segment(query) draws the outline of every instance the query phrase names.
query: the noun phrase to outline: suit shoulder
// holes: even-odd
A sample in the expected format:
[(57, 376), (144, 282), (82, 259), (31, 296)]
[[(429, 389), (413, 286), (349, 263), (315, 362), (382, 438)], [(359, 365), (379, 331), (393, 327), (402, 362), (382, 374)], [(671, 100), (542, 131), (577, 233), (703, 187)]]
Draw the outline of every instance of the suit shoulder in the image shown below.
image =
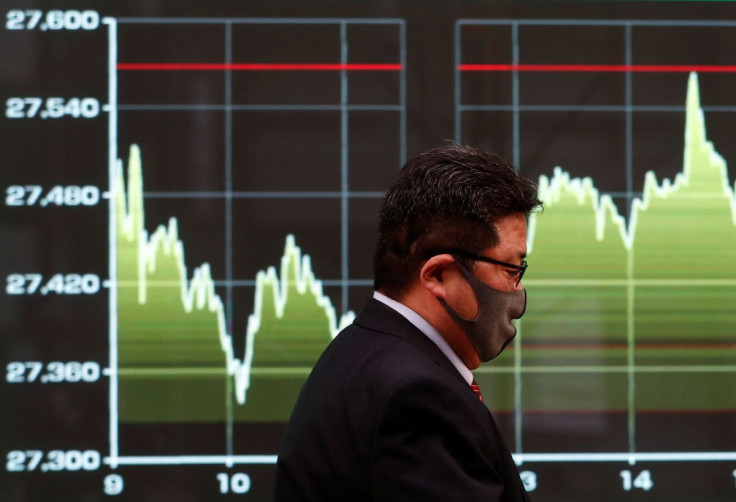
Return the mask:
[(409, 340), (399, 335), (373, 330), (357, 325), (351, 325), (338, 335), (325, 353), (325, 362), (334, 364), (333, 359), (348, 363), (353, 372), (365, 375), (374, 374), (398, 380), (410, 376), (414, 378), (420, 375), (424, 375), (429, 378), (442, 378), (445, 371), (426, 353)]

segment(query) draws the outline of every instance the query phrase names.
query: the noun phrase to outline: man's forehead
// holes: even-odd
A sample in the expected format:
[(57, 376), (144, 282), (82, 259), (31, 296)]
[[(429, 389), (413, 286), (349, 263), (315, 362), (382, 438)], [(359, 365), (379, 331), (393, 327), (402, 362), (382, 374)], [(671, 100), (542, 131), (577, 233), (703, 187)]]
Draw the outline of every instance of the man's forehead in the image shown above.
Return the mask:
[(496, 232), (497, 238), (497, 245), (485, 250), (488, 252), (502, 253), (514, 257), (525, 258), (527, 253), (527, 222), (524, 213), (514, 213), (514, 214), (503, 217), (490, 224)]

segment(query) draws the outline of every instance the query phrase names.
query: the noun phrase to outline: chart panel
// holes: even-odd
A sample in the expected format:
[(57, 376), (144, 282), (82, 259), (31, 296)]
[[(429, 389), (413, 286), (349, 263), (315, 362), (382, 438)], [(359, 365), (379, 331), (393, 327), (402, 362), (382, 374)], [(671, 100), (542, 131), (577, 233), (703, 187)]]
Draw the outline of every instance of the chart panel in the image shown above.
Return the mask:
[[(736, 252), (736, 201), (733, 174), (727, 164), (734, 154), (732, 143), (713, 131), (736, 124), (736, 108), (723, 91), (735, 81), (733, 61), (693, 47), (736, 37), (736, 24), (712, 22), (529, 20), (462, 20), (456, 23), (456, 140), (483, 144), (508, 153), (522, 172), (537, 180), (544, 210), (529, 221), (530, 272), (525, 280), (530, 303), (513, 347), (503, 355), (505, 367), (489, 365), (480, 381), (500, 391), (496, 407), (508, 411), (507, 436), (513, 435), (516, 457), (530, 467), (555, 462), (626, 462), (658, 468), (640, 479), (643, 487), (653, 472), (673, 484), (679, 475), (674, 462), (733, 460), (736, 390), (735, 300), (736, 268), (729, 258)], [(497, 134), (494, 124), (503, 122), (506, 135)], [(646, 462), (670, 462), (663, 467)], [(540, 488), (542, 498), (551, 493)]]
[[(136, 462), (125, 457), (153, 456), (163, 463), (176, 461), (181, 454), (215, 456), (259, 455), (272, 463), (280, 436), (304, 380), (326, 345), (354, 316), (347, 306), (350, 288), (369, 288), (369, 280), (352, 281), (349, 255), (352, 203), (356, 199), (380, 200), (382, 187), (392, 178), (404, 159), (403, 24), (399, 20), (278, 20), (241, 19), (207, 23), (162, 20), (156, 23), (115, 21), (117, 117), (116, 147), (123, 158), (115, 163), (112, 182), (116, 227), (111, 259), (117, 263), (117, 421), (110, 425), (119, 431), (119, 462)], [(187, 267), (187, 249), (203, 237), (225, 254), (224, 269), (215, 269), (208, 263)], [(196, 424), (209, 432), (185, 438), (173, 424)], [(350, 151), (375, 143), (387, 145), (378, 155), (363, 156)], [(188, 223), (202, 228), (180, 233), (191, 213), (201, 212)], [(314, 259), (302, 250), (302, 238), (317, 251)], [(175, 80), (182, 94), (172, 93), (166, 79)], [(156, 51), (149, 51), (139, 40), (155, 41)], [(191, 40), (192, 33), (208, 42), (204, 48)], [(161, 132), (180, 141), (161, 141)], [(350, 175), (371, 170), (371, 178)], [(204, 175), (211, 190), (201, 190)], [(151, 223), (150, 214), (164, 219)]]

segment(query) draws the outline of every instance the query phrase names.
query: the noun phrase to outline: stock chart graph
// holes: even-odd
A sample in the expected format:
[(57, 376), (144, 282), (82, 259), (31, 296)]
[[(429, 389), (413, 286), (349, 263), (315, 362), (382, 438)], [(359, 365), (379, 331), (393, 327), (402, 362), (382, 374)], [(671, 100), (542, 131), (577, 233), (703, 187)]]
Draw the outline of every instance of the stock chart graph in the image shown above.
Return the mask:
[(371, 261), (382, 194), (407, 158), (448, 138), (497, 151), (537, 183), (545, 208), (529, 221), (528, 308), (512, 346), (474, 374), (515, 458), (532, 500), (731, 500), (736, 489), (736, 203), (733, 88), (736, 64), (722, 48), (736, 43), (736, 24), (730, 21), (662, 19), (605, 18), (570, 18), (575, 9), (550, 4), (545, 19), (523, 9), (511, 17), (485, 6), (446, 7), (432, 21), (401, 2), (388, 12), (306, 9), (274, 17), (270, 9), (219, 16), (196, 13), (139, 17), (137, 11), (9, 9), (4, 34), (18, 51), (42, 54), (44, 79), (38, 80), (32, 56), (2, 80), (7, 103), (1, 154), (5, 190), (3, 272), (7, 278), (1, 316), (6, 327), (3, 446), (6, 463), (0, 494), (4, 500), (44, 500), (53, 492), (70, 498), (144, 500), (172, 498), (270, 500), (279, 441), (300, 389), (322, 351), (372, 294)]
[[(312, 271), (309, 256), (303, 256), (292, 235), (287, 236), (279, 273), (274, 267), (257, 273), (253, 313), (248, 319), (245, 354), (235, 355), (231, 335), (227, 330), (222, 299), (216, 294), (209, 266), (205, 264), (188, 274), (184, 262), (184, 245), (178, 238), (176, 219), (172, 218), (167, 227), (160, 226), (149, 237), (145, 231), (140, 150), (132, 146), (129, 163), (127, 195), (122, 172), (118, 172), (113, 192), (117, 211), (117, 243), (118, 360), (120, 420), (124, 422), (188, 422), (232, 420), (232, 404), (248, 405), (237, 417), (249, 416), (264, 420), (286, 421), (305, 377), (327, 344), (353, 317), (347, 314), (338, 320), (330, 299), (323, 294), (321, 284)], [(283, 380), (274, 388), (272, 378), (280, 374), (282, 380), (294, 374), (296, 382), (287, 396)], [(258, 378), (259, 369), (265, 377)], [(258, 392), (260, 385), (267, 389)]]
[[(111, 326), (111, 343), (115, 346), (117, 397), (110, 396), (117, 413), (110, 418), (114, 444), (122, 463), (136, 463), (145, 455), (164, 464), (181, 461), (181, 453), (197, 454), (187, 462), (207, 462), (220, 458), (229, 461), (274, 463), (279, 428), (255, 434), (271, 438), (267, 451), (253, 450), (253, 424), (285, 424), (306, 377), (328, 342), (355, 316), (347, 306), (351, 288), (357, 284), (350, 277), (350, 246), (355, 227), (352, 206), (365, 200), (377, 205), (381, 195), (375, 180), (359, 175), (373, 159), (351, 151), (389, 134), (393, 151), (383, 151), (384, 179), (389, 179), (404, 159), (403, 23), (395, 20), (271, 19), (230, 19), (217, 22), (162, 20), (158, 23), (115, 23), (113, 43), (122, 45), (127, 36), (157, 36), (162, 28), (183, 34), (200, 28), (203, 36), (217, 37), (208, 61), (224, 57), (228, 63), (195, 62), (173, 63), (165, 52), (155, 64), (151, 54), (128, 53), (119, 45), (114, 69), (117, 74), (114, 92), (123, 97), (143, 79), (176, 78), (219, 89), (224, 86), (224, 103), (118, 104), (120, 136), (134, 138), (122, 116), (152, 116), (167, 128), (171, 114), (194, 111), (193, 120), (201, 120), (201, 113), (215, 113), (224, 122), (221, 191), (181, 190), (143, 190), (145, 146), (131, 144), (126, 175), (122, 161), (115, 161), (112, 197), (115, 201), (116, 243), (110, 259), (117, 263), (117, 327)], [(225, 223), (220, 238), (226, 253), (224, 292), (218, 295), (210, 264), (201, 264), (188, 275), (185, 260), (188, 241), (180, 238), (179, 217), (169, 214), (150, 235), (144, 217), (151, 195), (170, 202), (190, 199), (225, 204), (217, 218)], [(301, 233), (316, 237), (312, 225), (320, 226), (336, 252), (330, 256), (331, 287), (338, 289), (337, 308), (313, 271), (312, 259), (295, 244)], [(240, 260), (269, 241), (281, 245), (278, 254), (266, 256), (266, 265), (244, 281), (234, 278)], [(198, 424), (211, 429), (204, 440), (181, 441), (169, 424)], [(262, 138), (279, 136), (290, 142), (285, 152), (258, 152)], [(170, 158), (154, 156), (155, 169), (172, 169)], [(325, 44), (325, 56), (301, 50), (306, 45)], [(308, 214), (307, 232), (292, 221), (300, 214)], [(367, 34), (381, 51), (393, 51), (388, 57), (363, 41)], [(153, 437), (170, 437), (152, 450)], [(304, 127), (315, 129), (314, 138), (305, 136)], [(247, 55), (239, 56), (244, 41), (248, 41)], [(277, 213), (262, 203), (279, 205)], [(363, 121), (381, 128), (365, 129)], [(263, 214), (273, 221), (264, 226)], [(356, 281), (365, 288), (369, 280)]]

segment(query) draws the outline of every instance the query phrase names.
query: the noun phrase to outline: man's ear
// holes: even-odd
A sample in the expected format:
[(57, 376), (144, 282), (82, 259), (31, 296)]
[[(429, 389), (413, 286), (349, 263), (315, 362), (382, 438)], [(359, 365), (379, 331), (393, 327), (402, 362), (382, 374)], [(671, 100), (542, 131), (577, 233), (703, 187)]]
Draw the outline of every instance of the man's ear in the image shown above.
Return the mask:
[(420, 270), (419, 277), (421, 286), (430, 292), (435, 296), (446, 300), (447, 293), (446, 286), (448, 268), (456, 266), (453, 257), (447, 253), (433, 256), (426, 261)]

